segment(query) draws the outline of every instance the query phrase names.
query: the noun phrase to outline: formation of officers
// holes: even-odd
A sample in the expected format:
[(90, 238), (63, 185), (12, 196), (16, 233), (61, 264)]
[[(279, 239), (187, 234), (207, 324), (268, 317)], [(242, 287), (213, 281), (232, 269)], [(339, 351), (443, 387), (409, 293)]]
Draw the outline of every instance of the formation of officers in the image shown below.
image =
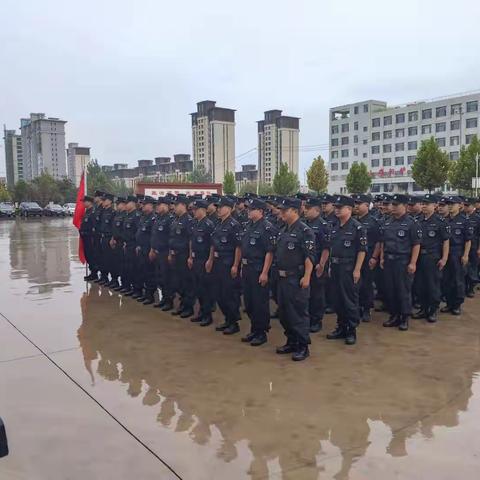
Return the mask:
[[(225, 320), (215, 328), (226, 336), (239, 332), (241, 296), (251, 324), (250, 333), (240, 340), (255, 347), (266, 343), (271, 318), (279, 318), (287, 341), (275, 351), (279, 354), (291, 354), (293, 360), (300, 361), (309, 356), (310, 334), (321, 331), (324, 313), (337, 313), (336, 329), (327, 335), (328, 340), (342, 339), (348, 345), (356, 344), (358, 324), (370, 321), (375, 299), (379, 300), (377, 310), (389, 312), (383, 326), (408, 331), (410, 317), (436, 323), (441, 301), (445, 304), (440, 311), (460, 315), (465, 296), (472, 297), (478, 278), (480, 223), (480, 200), (472, 198), (428, 194), (419, 198), (400, 194), (371, 196), (363, 194), (344, 196), (298, 194), (294, 197), (261, 197), (251, 194), (245, 198), (211, 195), (204, 199), (200, 196), (170, 195), (156, 199), (139, 195), (114, 199), (113, 195), (97, 191), (94, 197), (84, 196), (85, 212), (80, 231), (90, 272), (84, 279), (96, 282), (146, 305), (150, 305), (205, 327), (212, 323), (212, 313), (217, 305)], [(270, 313), (270, 298), (276, 303), (276, 310)], [(198, 313), (194, 315), (194, 304), (199, 303)]]

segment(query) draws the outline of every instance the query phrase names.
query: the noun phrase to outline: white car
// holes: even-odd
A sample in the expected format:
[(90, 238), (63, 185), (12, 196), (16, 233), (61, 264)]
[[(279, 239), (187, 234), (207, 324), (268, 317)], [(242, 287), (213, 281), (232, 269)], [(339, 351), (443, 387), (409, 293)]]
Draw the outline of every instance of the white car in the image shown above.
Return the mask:
[(72, 216), (74, 215), (75, 209), (75, 203), (67, 203), (63, 205), (63, 209), (65, 213), (66, 214)]

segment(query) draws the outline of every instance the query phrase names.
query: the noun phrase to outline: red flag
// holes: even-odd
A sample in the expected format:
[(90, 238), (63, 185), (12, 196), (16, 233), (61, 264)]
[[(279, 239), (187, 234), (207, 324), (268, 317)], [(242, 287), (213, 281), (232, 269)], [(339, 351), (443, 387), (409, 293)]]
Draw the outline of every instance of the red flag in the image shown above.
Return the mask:
[[(75, 209), (73, 219), (73, 223), (78, 230), (82, 222), (83, 217), (85, 213), (85, 207), (83, 203), (83, 199), (85, 195), (85, 177), (83, 172), (82, 174), (79, 187), (77, 192), (77, 196)], [(86, 261), (84, 251), (82, 238), (80, 236), (79, 241), (79, 246), (78, 255), (81, 262), (83, 265)]]

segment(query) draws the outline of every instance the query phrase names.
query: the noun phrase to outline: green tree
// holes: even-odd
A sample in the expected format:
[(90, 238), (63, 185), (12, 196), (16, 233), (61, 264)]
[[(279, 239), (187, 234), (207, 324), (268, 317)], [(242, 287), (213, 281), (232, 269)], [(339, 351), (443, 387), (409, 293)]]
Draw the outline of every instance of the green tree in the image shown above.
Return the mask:
[(227, 171), (225, 174), (223, 184), (223, 191), (225, 195), (230, 195), (234, 194), (236, 189), (235, 182), (235, 177), (233, 172), (231, 172)]
[[(257, 182), (247, 182), (241, 186), (239, 191), (239, 195), (243, 196), (247, 193), (257, 193)], [(273, 187), (268, 184), (259, 182), (258, 187), (258, 195), (269, 195), (273, 193)]]
[(307, 182), (308, 188), (318, 194), (326, 191), (328, 185), (329, 177), (325, 165), (323, 158), (320, 155), (314, 159), (310, 167), (307, 172)]
[(7, 188), (4, 184), (0, 184), (0, 202), (7, 202), (11, 200), (10, 192), (9, 192)]
[(450, 167), (450, 161), (446, 152), (440, 149), (437, 144), (434, 137), (422, 142), (417, 154), (417, 156), (412, 166), (412, 177), (419, 186), (431, 192), (438, 187), (442, 187), (447, 180)]
[(11, 196), (14, 202), (20, 203), (21, 202), (26, 201), (31, 199), (30, 195), (30, 191), (29, 184), (23, 180), (19, 180), (14, 186), (11, 190)]
[(453, 188), (463, 192), (472, 192), (472, 179), (476, 174), (476, 156), (480, 154), (480, 141), (475, 135), (468, 147), (463, 146), (460, 152), (459, 160), (451, 162), (451, 166), (448, 178), (450, 183)]
[(192, 172), (188, 175), (187, 180), (188, 183), (212, 183), (212, 178), (211, 173), (205, 171), (204, 167), (200, 166), (195, 168), (194, 168)]
[(273, 190), (275, 194), (282, 195), (291, 195), (295, 193), (299, 190), (299, 181), (297, 175), (293, 172), (289, 171), (287, 163), (281, 163), (279, 171), (275, 175), (273, 181)]
[(125, 197), (133, 194), (133, 189), (128, 187), (126, 184), (124, 179), (122, 179), (116, 182), (113, 182), (113, 189), (112, 193), (118, 196)]
[(73, 203), (76, 201), (77, 189), (74, 183), (69, 179), (65, 177), (65, 178), (56, 181), (57, 186), (61, 197), (61, 203)]
[(43, 206), (47, 205), (51, 201), (57, 203), (62, 202), (62, 197), (56, 181), (51, 175), (43, 171), (39, 176), (32, 180), (30, 185), (32, 198)]
[(359, 163), (353, 163), (350, 169), (346, 179), (346, 184), (347, 188), (350, 193), (363, 193), (367, 192), (370, 187), (371, 183), (371, 178), (368, 171), (366, 164), (361, 162)]
[(107, 177), (105, 173), (101, 168), (96, 159), (93, 159), (87, 166), (87, 194), (93, 194), (95, 190), (99, 190), (107, 192), (113, 192), (114, 188), (113, 182)]

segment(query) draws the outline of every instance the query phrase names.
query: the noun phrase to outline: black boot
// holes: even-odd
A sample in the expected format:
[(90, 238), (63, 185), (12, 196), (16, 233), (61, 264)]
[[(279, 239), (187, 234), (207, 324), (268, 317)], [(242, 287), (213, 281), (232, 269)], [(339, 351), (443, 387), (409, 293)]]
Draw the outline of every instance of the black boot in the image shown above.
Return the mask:
[(388, 328), (389, 327), (397, 327), (400, 323), (400, 316), (395, 314), (396, 315), (390, 315), (389, 319), (387, 321), (383, 322), (383, 326)]
[(354, 345), (356, 342), (356, 329), (354, 328), (349, 328), (345, 337), (345, 344), (348, 345)]
[(161, 310), (165, 312), (170, 311), (173, 309), (173, 301), (169, 300), (167, 300), (165, 304), (161, 309)]
[(400, 320), (398, 327), (399, 330), (402, 331), (407, 331), (409, 327), (409, 315), (401, 315)]
[(129, 297), (133, 296), (135, 293), (136, 292), (132, 289), (129, 289), (127, 290), (123, 292), (121, 292), (125, 295), (123, 296)]
[(346, 333), (345, 330), (338, 325), (337, 326), (334, 331), (330, 332), (332, 333), (327, 334), (326, 338), (330, 340), (343, 339), (347, 338), (346, 337)]
[(422, 307), (422, 309), (413, 314), (412, 317), (414, 319), (422, 319), (427, 318), (427, 309), (426, 309)]
[(137, 302), (142, 303), (148, 298), (142, 294), (141, 296), (136, 298)]
[(204, 318), (200, 315), (199, 315), (195, 317), (193, 317), (189, 320), (193, 323), (201, 323), (203, 319)]
[(208, 326), (211, 324), (212, 324), (212, 318), (211, 316), (207, 316), (203, 318), (199, 325), (203, 327)]
[(260, 333), (262, 334), (256, 334), (249, 344), (252, 346), (260, 346), (267, 342), (267, 335), (264, 333)]
[(229, 325), (229, 324), (225, 322), (221, 324), (217, 326), (216, 326), (215, 330), (217, 331), (221, 331), (223, 332)]
[(302, 345), (298, 347), (298, 348), (292, 355), (292, 360), (295, 361), (302, 361), (309, 357), (309, 350), (308, 345)]
[(363, 322), (367, 323), (371, 321), (371, 312), (369, 308), (364, 308), (363, 310), (363, 314), (361, 318), (362, 322)]
[(171, 312), (171, 315), (176, 316), (180, 316), (183, 311), (183, 307), (181, 306), (180, 305), (177, 309)]
[(335, 311), (332, 306), (327, 306), (325, 310), (325, 314), (331, 314), (335, 313)]
[(240, 330), (238, 323), (234, 322), (236, 323), (231, 324), (226, 328), (223, 330), (223, 334), (226, 335), (232, 335), (239, 332)]
[(440, 312), (443, 313), (450, 313), (451, 311), (451, 307), (448, 305), (446, 305), (440, 309)]
[(184, 319), (185, 318), (191, 317), (194, 313), (193, 309), (191, 307), (189, 308), (184, 308), (180, 314), (180, 318)]
[(241, 338), (241, 342), (248, 343), (250, 343), (255, 337), (256, 336), (255, 333), (251, 332), (245, 336)]
[(161, 308), (166, 304), (167, 300), (165, 298), (161, 298), (163, 299), (159, 301), (159, 302), (154, 305), (154, 308)]
[(429, 310), (429, 314), (428, 315), (427, 320), (429, 323), (433, 323), (437, 322), (437, 316), (438, 308), (435, 307), (431, 307)]
[(474, 298), (475, 295), (474, 292), (473, 288), (470, 288), (467, 290), (466, 297), (470, 298)]
[(136, 291), (130, 296), (134, 299), (137, 299), (143, 296), (143, 293), (142, 292), (137, 290), (138, 291)]
[(143, 305), (150, 305), (154, 303), (154, 298), (153, 296), (149, 296), (143, 301)]
[(315, 333), (319, 332), (322, 328), (322, 322), (317, 321), (317, 322), (312, 323), (310, 326), (310, 333)]
[(298, 350), (298, 347), (292, 343), (290, 343), (287, 341), (288, 342), (284, 345), (280, 347), (277, 347), (276, 352), (276, 353), (280, 355), (293, 353), (294, 352)]

